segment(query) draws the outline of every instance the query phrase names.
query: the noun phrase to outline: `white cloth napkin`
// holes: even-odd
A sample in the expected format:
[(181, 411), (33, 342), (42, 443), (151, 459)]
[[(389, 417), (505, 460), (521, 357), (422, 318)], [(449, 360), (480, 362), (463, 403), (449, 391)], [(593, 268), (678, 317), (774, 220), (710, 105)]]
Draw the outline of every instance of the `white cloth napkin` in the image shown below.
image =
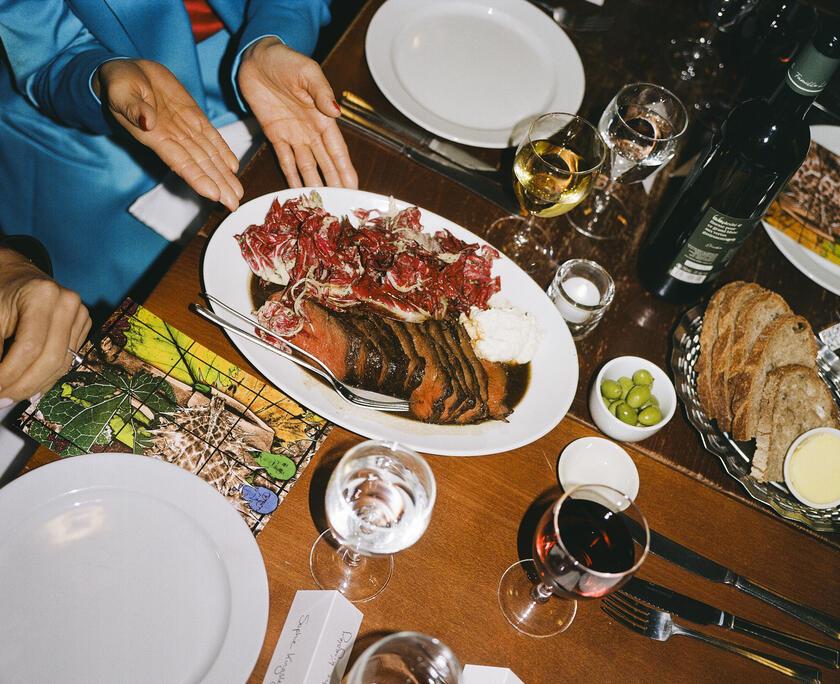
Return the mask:
[[(129, 213), (171, 242), (177, 242), (190, 236), (203, 224), (214, 203), (197, 195), (180, 177), (170, 172), (161, 183), (136, 199), (129, 209)], [(220, 133), (243, 166), (250, 159), (262, 140), (262, 135), (255, 119), (251, 118), (229, 124), (218, 129)]]

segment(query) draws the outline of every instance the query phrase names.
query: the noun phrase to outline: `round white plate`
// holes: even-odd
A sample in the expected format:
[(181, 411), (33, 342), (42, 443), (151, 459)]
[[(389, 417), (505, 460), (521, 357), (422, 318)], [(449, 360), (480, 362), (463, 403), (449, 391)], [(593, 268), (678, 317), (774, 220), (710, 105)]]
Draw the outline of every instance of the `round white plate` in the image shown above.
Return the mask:
[[(835, 294), (840, 295), (840, 267), (803, 246), (785, 234), (763, 221), (763, 225), (769, 237), (782, 254), (801, 272), (812, 281)], [(840, 154), (840, 127), (820, 125), (811, 127), (812, 140), (835, 154)]]
[(558, 460), (557, 468), (559, 481), (565, 492), (578, 485), (606, 485), (619, 491), (632, 501), (636, 498), (639, 488), (639, 477), (637, 468), (628, 454), (622, 447), (606, 439), (598, 437), (586, 437), (575, 440), (566, 446)]
[(223, 496), (198, 477), (174, 465), (148, 457), (125, 454), (96, 454), (73, 457), (36, 469), (0, 489), (0, 680), (12, 682), (122, 683), (193, 682), (228, 684), (247, 680), (254, 666), (264, 639), (268, 610), (268, 584), (261, 554), (247, 525)]
[[(550, 431), (565, 415), (575, 394), (578, 378), (578, 362), (575, 346), (565, 322), (551, 301), (533, 280), (503, 254), (494, 264), (493, 274), (501, 276), (501, 296), (519, 308), (534, 314), (541, 336), (531, 367), (531, 379), (526, 393), (507, 421), (489, 421), (475, 425), (431, 425), (400, 416), (353, 406), (341, 399), (331, 388), (294, 364), (252, 343), (235, 336), (230, 337), (242, 354), (274, 384), (302, 404), (331, 421), (366, 437), (397, 441), (422, 452), (446, 455), (470, 456), (503, 452), (528, 444)], [(210, 240), (204, 256), (203, 275), (205, 290), (242, 313), (252, 311), (249, 289), (250, 270), (242, 256), (234, 236), (253, 224), (261, 224), (275, 196), (281, 202), (312, 189), (293, 189), (265, 195), (243, 205), (223, 221)], [(317, 188), (326, 210), (337, 216), (351, 216), (356, 209), (388, 211), (389, 198), (379, 194), (338, 188)], [(425, 231), (432, 232), (445, 228), (458, 238), (468, 242), (486, 244), (481, 238), (443, 217), (421, 209), (421, 221)], [(217, 314), (237, 324), (237, 320), (218, 307), (213, 307)], [(411, 205), (397, 200), (396, 205), (401, 209)]]
[(575, 113), (582, 102), (585, 84), (583, 67), (579, 56), (569, 37), (546, 15), (525, 0), (387, 0), (372, 18), (366, 37), (365, 49), (368, 65), (374, 80), (388, 100), (407, 117), (430, 132), (456, 142), (487, 148), (504, 148), (514, 144), (513, 132), (536, 116), (547, 112), (558, 111)]

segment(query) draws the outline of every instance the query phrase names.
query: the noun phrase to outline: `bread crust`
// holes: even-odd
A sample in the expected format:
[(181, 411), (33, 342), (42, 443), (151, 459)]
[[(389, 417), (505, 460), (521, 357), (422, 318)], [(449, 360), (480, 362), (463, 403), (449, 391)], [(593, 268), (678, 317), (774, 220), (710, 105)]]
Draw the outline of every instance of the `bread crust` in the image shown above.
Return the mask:
[(734, 294), (727, 309), (720, 318), (718, 324), (718, 338), (713, 348), (711, 376), (712, 396), (712, 414), (721, 430), (729, 431), (731, 420), (730, 410), (731, 404), (727, 382), (730, 369), (730, 357), (731, 349), (739, 335), (736, 325), (738, 315), (752, 300), (760, 295), (764, 289), (754, 283), (747, 283)]
[(819, 427), (838, 426), (838, 409), (829, 390), (815, 368), (794, 364), (777, 367), (768, 374), (763, 392), (756, 437), (756, 449), (752, 463), (751, 475), (761, 482), (784, 480), (783, 466), (786, 454), (790, 446), (797, 437), (807, 431)]
[(756, 436), (763, 391), (769, 373), (776, 368), (793, 364), (797, 364), (816, 369), (817, 346), (813, 332), (807, 320), (800, 316), (790, 314), (779, 317), (768, 326), (752, 348), (742, 371), (732, 379), (732, 406), (736, 408), (732, 424), (732, 437), (737, 440), (749, 440)]
[(730, 346), (729, 363), (724, 375), (726, 386), (724, 400), (727, 404), (727, 415), (723, 429), (731, 433), (735, 409), (733, 402), (734, 392), (733, 379), (743, 372), (748, 357), (757, 340), (764, 334), (770, 324), (782, 315), (793, 315), (792, 311), (785, 300), (775, 292), (764, 289), (757, 296), (752, 298), (737, 315), (734, 327), (736, 333), (733, 337), (734, 343)]
[(735, 281), (722, 287), (714, 293), (707, 306), (704, 315), (700, 338), (700, 354), (696, 364), (697, 382), (697, 390), (700, 403), (709, 415), (713, 402), (712, 379), (711, 375), (713, 348), (717, 340), (719, 330), (718, 325), (720, 317), (729, 307), (732, 298), (738, 290), (747, 284), (743, 281)]

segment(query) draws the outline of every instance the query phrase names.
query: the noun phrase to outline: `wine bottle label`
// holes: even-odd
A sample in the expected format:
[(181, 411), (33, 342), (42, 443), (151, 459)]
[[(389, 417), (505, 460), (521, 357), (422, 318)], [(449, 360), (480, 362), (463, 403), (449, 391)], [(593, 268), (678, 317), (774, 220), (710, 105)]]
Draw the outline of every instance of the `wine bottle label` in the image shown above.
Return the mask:
[(718, 273), (727, 265), (738, 248), (749, 235), (756, 220), (732, 217), (710, 207), (701, 219), (688, 240), (681, 249), (669, 270), (671, 276), (686, 283), (699, 284), (703, 283)]
[(820, 93), (826, 86), (840, 63), (840, 58), (833, 58), (820, 53), (812, 44), (808, 44), (796, 58), (787, 73), (787, 85), (798, 94), (806, 96), (814, 96)]

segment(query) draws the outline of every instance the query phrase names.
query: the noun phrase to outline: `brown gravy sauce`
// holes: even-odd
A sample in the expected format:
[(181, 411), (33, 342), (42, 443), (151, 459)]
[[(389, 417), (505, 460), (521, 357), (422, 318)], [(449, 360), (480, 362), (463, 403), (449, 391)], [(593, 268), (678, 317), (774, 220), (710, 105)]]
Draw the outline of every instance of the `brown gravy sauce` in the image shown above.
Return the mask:
[[(530, 383), (531, 371), (531, 363), (516, 365), (509, 364), (505, 366), (508, 378), (507, 391), (505, 399), (505, 403), (513, 410), (524, 397)], [(272, 294), (282, 289), (282, 286), (264, 280), (251, 273), (249, 283), (249, 288), (251, 303), (254, 311), (260, 308)], [(417, 420), (407, 413), (397, 414), (412, 420)], [(327, 383), (318, 377), (319, 381)]]

